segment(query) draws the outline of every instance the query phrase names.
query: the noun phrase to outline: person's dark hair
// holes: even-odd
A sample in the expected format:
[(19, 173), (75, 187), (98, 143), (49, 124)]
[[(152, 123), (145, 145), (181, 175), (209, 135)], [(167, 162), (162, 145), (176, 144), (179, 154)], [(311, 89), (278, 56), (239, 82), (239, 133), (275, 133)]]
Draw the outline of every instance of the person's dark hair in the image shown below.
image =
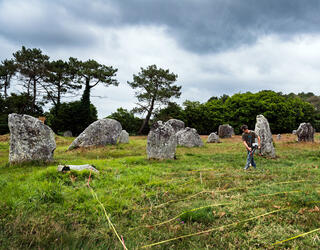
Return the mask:
[(248, 126), (246, 125), (242, 125), (241, 127), (241, 131), (247, 130), (248, 128)]

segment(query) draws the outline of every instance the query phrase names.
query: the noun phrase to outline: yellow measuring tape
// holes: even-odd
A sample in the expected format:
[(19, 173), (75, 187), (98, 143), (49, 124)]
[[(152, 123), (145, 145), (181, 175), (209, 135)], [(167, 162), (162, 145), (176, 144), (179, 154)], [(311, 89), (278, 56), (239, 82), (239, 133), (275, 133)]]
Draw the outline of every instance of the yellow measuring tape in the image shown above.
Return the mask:
[(206, 208), (213, 207), (229, 205), (233, 204), (235, 203), (223, 203), (219, 204), (213, 204), (196, 208), (186, 211), (170, 219), (163, 222), (151, 225), (146, 225), (140, 226), (133, 228), (129, 229), (131, 230), (138, 229), (136, 228), (149, 227), (153, 227), (158, 226), (169, 223), (170, 222), (189, 212), (191, 212)]
[(250, 221), (262, 217), (275, 213), (289, 209), (290, 208), (285, 208), (283, 209), (275, 210), (264, 214), (253, 217), (240, 221), (225, 225), (214, 228), (207, 230), (195, 233), (184, 235), (166, 240), (154, 243), (147, 245), (142, 246), (142, 248), (146, 248), (162, 244), (176, 240), (189, 237), (203, 234), (219, 230), (220, 229), (224, 229), (222, 228), (234, 226), (238, 224)]
[(316, 229), (315, 229), (311, 231), (298, 235), (282, 241), (277, 242), (273, 244), (272, 245), (272, 246), (276, 245), (281, 244), (288, 241), (301, 237), (302, 237), (315, 232), (320, 231), (320, 228)]
[(121, 244), (124, 248), (126, 250), (128, 250), (124, 243), (124, 242), (120, 237), (115, 228), (108, 215), (107, 214), (106, 210), (104, 206), (98, 198), (97, 195), (91, 187), (89, 186), (91, 192), (93, 196), (98, 202), (102, 208), (104, 212), (106, 218), (110, 226), (113, 230)]
[[(260, 185), (258, 186), (246, 187), (242, 187), (234, 188), (223, 190), (204, 190), (192, 195), (188, 196), (184, 198), (174, 200), (170, 200), (164, 203), (154, 206), (151, 208), (157, 208), (162, 207), (170, 203), (178, 202), (179, 201), (188, 200), (203, 193), (222, 193), (236, 190), (247, 189), (252, 189), (262, 186)], [(298, 181), (282, 182), (276, 183), (272, 183), (269, 185), (285, 184), (302, 182), (306, 182), (306, 180), (296, 180)], [(151, 207), (146, 207), (148, 208), (135, 209), (138, 210), (145, 210)]]

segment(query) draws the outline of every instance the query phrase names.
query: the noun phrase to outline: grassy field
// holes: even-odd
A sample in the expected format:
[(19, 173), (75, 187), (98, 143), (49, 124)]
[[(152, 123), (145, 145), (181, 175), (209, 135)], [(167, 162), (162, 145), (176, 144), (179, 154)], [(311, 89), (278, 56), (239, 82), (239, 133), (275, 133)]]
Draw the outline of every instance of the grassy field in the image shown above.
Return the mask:
[[(45, 165), (37, 163), (13, 166), (8, 166), (8, 136), (0, 136), (0, 248), (5, 249), (122, 249), (122, 245), (109, 225), (102, 207), (94, 195), (101, 201), (117, 232), (122, 237), (128, 249), (140, 249), (156, 242), (152, 249), (209, 249), (296, 248), (301, 249), (320, 248), (320, 230), (276, 245), (274, 243), (320, 228), (320, 139), (318, 134), (315, 143), (296, 143), (293, 135), (282, 135), (282, 141), (275, 141), (278, 158), (272, 160), (256, 156), (257, 170), (243, 171), (246, 153), (239, 137), (223, 139), (221, 144), (207, 144), (202, 148), (177, 148), (177, 160), (152, 161), (146, 160), (146, 137), (132, 137), (130, 144), (88, 149), (80, 149), (69, 152), (65, 151), (74, 138), (57, 137), (57, 148), (55, 152), (55, 162)], [(62, 173), (57, 172), (57, 164), (87, 164), (94, 164), (101, 173), (91, 173), (90, 183), (91, 189), (87, 187), (90, 171)]]

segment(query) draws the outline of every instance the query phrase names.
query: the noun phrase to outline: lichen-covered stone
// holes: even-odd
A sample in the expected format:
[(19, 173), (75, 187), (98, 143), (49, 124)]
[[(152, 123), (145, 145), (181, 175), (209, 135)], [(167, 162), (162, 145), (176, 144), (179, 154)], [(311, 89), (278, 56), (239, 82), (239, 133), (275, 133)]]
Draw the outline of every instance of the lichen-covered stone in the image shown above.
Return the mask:
[(162, 121), (158, 121), (153, 124), (153, 125), (148, 135), (147, 142), (147, 155), (148, 159), (174, 159), (177, 145), (177, 139), (175, 134), (175, 130), (173, 129), (171, 125), (167, 124), (168, 123), (163, 124)]
[(129, 134), (126, 130), (122, 130), (119, 138), (119, 143), (121, 143), (125, 144), (129, 143)]
[(225, 125), (220, 125), (218, 129), (218, 136), (221, 138), (231, 138), (234, 134), (234, 129), (228, 124), (223, 124)]
[(71, 131), (69, 129), (67, 132), (66, 130), (63, 134), (64, 137), (72, 137), (73, 136)]
[(304, 141), (305, 142), (314, 142), (314, 136), (315, 130), (310, 123), (301, 123), (299, 127), (296, 132), (296, 134), (298, 138), (298, 142)]
[(28, 115), (17, 114), (13, 113), (8, 115), (8, 124), (10, 131), (10, 140), (9, 163), (15, 163), (29, 161), (53, 161), (53, 153), (56, 148), (55, 137), (54, 133), (51, 128), (44, 124), (38, 119)]
[(212, 133), (208, 136), (207, 143), (220, 143), (220, 141), (219, 136), (215, 133), (214, 132)]
[(258, 115), (256, 118), (255, 132), (261, 139), (261, 154), (268, 157), (275, 158), (276, 156), (275, 149), (273, 143), (272, 135), (269, 124), (266, 118), (262, 115)]
[(106, 119), (101, 119), (94, 122), (87, 127), (72, 143), (67, 150), (69, 150), (80, 147), (103, 146), (108, 144), (112, 144), (112, 145), (116, 144), (119, 138), (122, 128), (121, 124), (117, 121), (113, 119), (105, 118)]
[(180, 131), (176, 133), (178, 145), (180, 146), (191, 147), (201, 147), (203, 146), (203, 142), (198, 134), (196, 129), (187, 127), (185, 129)]
[(179, 131), (184, 129), (185, 127), (185, 125), (183, 121), (176, 119), (171, 119), (166, 122), (166, 123), (172, 126), (172, 127), (175, 131), (176, 134)]

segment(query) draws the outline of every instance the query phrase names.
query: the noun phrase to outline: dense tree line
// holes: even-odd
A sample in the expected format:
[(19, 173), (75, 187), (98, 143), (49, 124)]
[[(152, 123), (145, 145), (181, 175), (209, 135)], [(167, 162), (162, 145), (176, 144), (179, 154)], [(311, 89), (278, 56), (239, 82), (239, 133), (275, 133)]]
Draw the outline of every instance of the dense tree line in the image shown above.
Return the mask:
[[(286, 95), (272, 91), (261, 91), (257, 93), (248, 92), (231, 96), (224, 95), (220, 97), (213, 97), (203, 104), (197, 101), (185, 101), (182, 106), (175, 103), (169, 102), (167, 106), (156, 113), (153, 120), (161, 120), (165, 121), (172, 118), (180, 119), (185, 122), (186, 126), (196, 128), (200, 134), (207, 134), (218, 131), (218, 125), (228, 123), (235, 128), (235, 133), (239, 134), (241, 124), (247, 124), (250, 128), (254, 129), (257, 114), (263, 114), (268, 120), (273, 133), (289, 133), (298, 128), (299, 124), (303, 122), (311, 122), (319, 131), (319, 117), (315, 106), (302, 98), (303, 93), (298, 95), (292, 94)], [(129, 117), (129, 112), (119, 108), (118, 111), (112, 114), (111, 117), (126, 117), (127, 124), (134, 124), (134, 119), (138, 119), (132, 113)], [(138, 128), (133, 128), (131, 127), (129, 131), (133, 134)]]

